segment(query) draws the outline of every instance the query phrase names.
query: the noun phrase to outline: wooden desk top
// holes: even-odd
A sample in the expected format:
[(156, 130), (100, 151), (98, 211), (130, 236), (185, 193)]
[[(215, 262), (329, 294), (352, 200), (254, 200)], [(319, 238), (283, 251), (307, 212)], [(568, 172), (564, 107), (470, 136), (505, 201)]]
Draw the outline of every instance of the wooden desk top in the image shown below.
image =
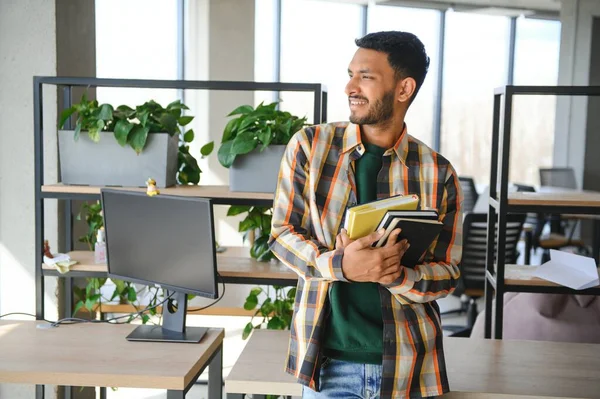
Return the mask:
[[(217, 268), (222, 277), (241, 277), (254, 278), (277, 279), (297, 279), (297, 275), (278, 261), (265, 262), (259, 262), (249, 256), (249, 248), (243, 247), (228, 247), (225, 252), (217, 254)], [(96, 272), (107, 272), (107, 264), (94, 264), (94, 253), (91, 251), (73, 251), (68, 253), (72, 260), (78, 261), (78, 264), (72, 266), (71, 270), (75, 271)], [(53, 270), (56, 268), (44, 264), (42, 267), (45, 270)], [(67, 272), (64, 276), (68, 276)]]
[[(489, 340), (465, 338), (444, 338), (444, 347), (450, 385), (453, 391), (443, 398), (502, 398), (531, 397), (600, 398), (600, 345), (527, 341)], [(294, 378), (284, 372), (284, 361), (287, 350), (289, 331), (255, 330), (241, 355), (224, 382), (227, 393), (241, 393), (301, 395), (301, 387)]]
[(44, 322), (16, 321), (0, 321), (0, 383), (49, 384), (71, 386), (95, 386), (149, 388), (183, 390), (202, 367), (207, 363), (211, 356), (223, 341), (224, 333), (222, 329), (210, 329), (199, 344), (144, 342), (129, 342), (125, 337), (137, 326), (129, 324), (120, 325), (87, 323), (61, 326), (48, 329), (37, 329), (36, 324), (48, 324)]
[(560, 285), (537, 277), (533, 277), (533, 273), (536, 271), (538, 266), (534, 265), (533, 266), (525, 265), (505, 265), (505, 285), (523, 285), (534, 286), (555, 287), (559, 287)]

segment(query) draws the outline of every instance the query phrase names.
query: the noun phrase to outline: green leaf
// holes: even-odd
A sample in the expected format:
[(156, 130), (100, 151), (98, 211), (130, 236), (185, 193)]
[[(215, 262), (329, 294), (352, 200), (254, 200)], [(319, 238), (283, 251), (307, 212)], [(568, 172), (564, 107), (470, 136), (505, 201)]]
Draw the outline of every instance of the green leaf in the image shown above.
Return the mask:
[(245, 327), (243, 331), (242, 338), (244, 340), (248, 338), (251, 333), (253, 329), (253, 326), (251, 322), (249, 322)]
[(237, 118), (229, 121), (226, 126), (224, 130), (222, 139), (222, 143), (226, 142), (234, 138), (237, 131), (237, 127), (241, 119)]
[(94, 307), (97, 302), (98, 297), (99, 299), (99, 294), (97, 298), (95, 294), (94, 296), (91, 297), (86, 299), (85, 306), (88, 310), (92, 311)]
[(128, 118), (132, 117), (135, 113), (135, 110), (126, 105), (121, 105), (117, 107), (117, 109), (118, 113), (122, 114), (124, 117)]
[[(94, 142), (99, 142), (100, 138), (99, 129), (96, 127), (90, 127), (90, 128), (88, 131), (88, 135), (90, 139)], [(98, 121), (101, 122), (103, 121)]]
[(258, 299), (256, 295), (254, 295), (250, 294), (246, 299), (245, 303), (244, 304), (244, 309), (249, 310), (251, 310), (255, 308), (258, 304)]
[(168, 104), (166, 109), (170, 111), (171, 110), (179, 109), (180, 110), (182, 109), (189, 110), (189, 106), (188, 108), (185, 104), (181, 103), (181, 100), (176, 100)]
[(146, 143), (149, 131), (149, 128), (144, 126), (136, 125), (132, 129), (129, 135), (128, 141), (131, 147), (139, 154), (143, 149)]
[(194, 131), (191, 129), (184, 134), (183, 138), (186, 143), (190, 143), (193, 141), (194, 137)]
[(254, 108), (252, 106), (248, 105), (243, 105), (238, 107), (226, 116), (241, 115), (243, 115), (248, 114), (254, 111)]
[(108, 121), (113, 119), (113, 107), (109, 104), (102, 104), (97, 118), (103, 121)]
[(143, 314), (141, 315), (142, 321), (142, 323), (145, 324), (150, 320), (150, 318), (147, 314)]
[(267, 325), (267, 329), (270, 329), (281, 330), (285, 328), (285, 325), (281, 319), (277, 316), (273, 316), (269, 321)]
[(144, 126), (146, 125), (150, 114), (149, 113), (148, 111), (142, 111), (138, 113), (138, 119), (141, 125)]
[(295, 299), (296, 293), (297, 288), (293, 287), (288, 291), (287, 296), (287, 298), (292, 300)]
[(272, 131), (270, 126), (267, 126), (267, 127), (259, 132), (258, 133), (258, 138), (261, 142), (263, 145), (263, 149), (267, 147), (271, 142), (272, 138)]
[(258, 117), (254, 116), (248, 116), (241, 121), (239, 125), (238, 130), (242, 131), (247, 130), (246, 128), (256, 124), (256, 123), (259, 119)]
[(227, 216), (235, 216), (245, 212), (249, 212), (251, 208), (251, 206), (239, 205), (232, 205), (234, 206), (230, 206), (227, 212)]
[(181, 116), (178, 120), (179, 125), (184, 126), (185, 126), (191, 122), (194, 118), (193, 116)]
[(264, 291), (259, 287), (256, 287), (251, 290), (250, 295), (257, 296)]
[(129, 302), (135, 302), (137, 298), (137, 294), (134, 287), (132, 286), (130, 286), (128, 290), (128, 293), (127, 298)]
[(229, 141), (222, 144), (218, 151), (218, 159), (222, 166), (229, 168), (233, 163), (235, 159), (236, 155), (232, 153), (231, 148), (232, 150), (233, 141)]
[(168, 133), (173, 134), (178, 132), (177, 119), (176, 117), (168, 113), (163, 113), (160, 117), (159, 119), (160, 123), (165, 129)]
[(77, 302), (73, 311), (73, 315), (75, 316), (80, 309), (84, 306), (84, 302), (80, 300), (80, 301)]
[(237, 135), (233, 142), (231, 149), (232, 153), (237, 155), (246, 154), (250, 152), (255, 149), (258, 143), (253, 132), (244, 132)]
[(65, 109), (61, 114), (60, 120), (58, 126), (59, 128), (63, 128), (63, 127), (68, 119), (76, 110), (74, 107), (70, 107), (70, 108)]
[(200, 151), (202, 156), (205, 157), (211, 154), (214, 149), (214, 141), (211, 141), (203, 146)]
[(77, 141), (79, 139), (80, 133), (82, 126), (80, 122), (79, 121), (76, 125), (74, 133), (74, 140)]
[(257, 227), (254, 220), (250, 218), (246, 218), (239, 223), (239, 226), (238, 231), (240, 232), (244, 232), (253, 229), (257, 228)]
[(121, 146), (125, 146), (127, 143), (128, 135), (134, 126), (134, 125), (124, 118), (123, 120), (120, 120), (115, 124), (114, 133), (115, 138)]

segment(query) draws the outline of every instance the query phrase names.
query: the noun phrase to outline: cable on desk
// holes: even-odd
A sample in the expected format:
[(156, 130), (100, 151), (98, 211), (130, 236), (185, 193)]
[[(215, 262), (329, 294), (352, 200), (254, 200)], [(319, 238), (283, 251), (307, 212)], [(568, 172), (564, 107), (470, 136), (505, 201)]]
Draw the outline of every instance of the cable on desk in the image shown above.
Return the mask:
[(223, 289), (221, 294), (218, 299), (217, 299), (213, 302), (210, 304), (203, 307), (188, 309), (188, 313), (192, 313), (201, 311), (213, 306), (219, 302), (224, 296), (225, 295), (226, 287), (225, 283), (221, 275), (217, 272), (218, 277), (221, 281)]

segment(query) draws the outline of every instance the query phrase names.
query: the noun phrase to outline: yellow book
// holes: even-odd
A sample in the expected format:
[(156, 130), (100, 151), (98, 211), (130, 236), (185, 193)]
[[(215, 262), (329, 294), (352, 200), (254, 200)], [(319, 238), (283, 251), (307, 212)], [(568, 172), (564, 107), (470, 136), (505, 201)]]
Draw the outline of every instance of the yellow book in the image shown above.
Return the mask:
[(373, 201), (368, 203), (350, 207), (346, 211), (344, 226), (350, 239), (355, 239), (360, 238), (374, 232), (382, 218), (383, 218), (387, 211), (394, 210), (416, 210), (419, 202), (419, 197), (416, 195), (398, 195), (384, 199)]

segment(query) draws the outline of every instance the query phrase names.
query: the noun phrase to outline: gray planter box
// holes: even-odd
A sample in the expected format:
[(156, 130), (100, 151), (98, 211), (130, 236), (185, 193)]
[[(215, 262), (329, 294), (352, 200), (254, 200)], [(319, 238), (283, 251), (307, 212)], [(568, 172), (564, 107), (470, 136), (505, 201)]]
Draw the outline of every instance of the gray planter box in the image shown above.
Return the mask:
[(61, 130), (58, 134), (59, 158), (62, 183), (74, 185), (115, 186), (144, 186), (147, 179), (151, 177), (156, 181), (158, 187), (168, 187), (176, 184), (178, 145), (178, 135), (171, 136), (166, 133), (150, 133), (143, 151), (138, 156), (129, 145), (122, 147), (118, 144), (112, 132), (100, 132), (100, 142), (95, 143), (89, 139), (87, 132), (81, 132), (79, 139), (74, 141), (74, 132)]
[(286, 146), (282, 145), (271, 145), (261, 152), (257, 149), (245, 155), (237, 156), (233, 164), (229, 169), (230, 191), (247, 192), (275, 193), (281, 161), (285, 151)]

